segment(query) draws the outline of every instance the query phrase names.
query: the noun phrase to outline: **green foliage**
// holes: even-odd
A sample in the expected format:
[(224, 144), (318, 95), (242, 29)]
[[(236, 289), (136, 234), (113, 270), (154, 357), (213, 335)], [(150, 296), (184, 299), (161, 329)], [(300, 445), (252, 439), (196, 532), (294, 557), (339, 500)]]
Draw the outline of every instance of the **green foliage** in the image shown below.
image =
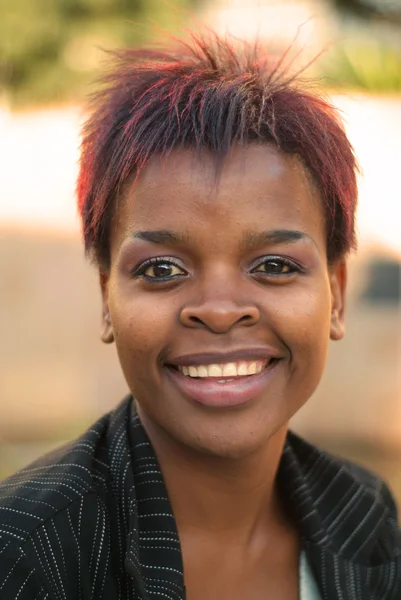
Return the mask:
[(387, 22), (393, 24), (396, 22), (401, 23), (401, 0), (330, 0), (332, 4), (338, 11), (340, 13), (356, 17), (362, 20), (370, 20), (373, 18), (379, 18), (383, 22)]
[[(13, 107), (28, 106), (69, 101), (80, 102), (91, 89), (90, 85), (99, 72), (99, 66), (105, 55), (102, 50), (148, 42), (165, 31), (173, 33), (186, 26), (191, 19), (191, 11), (200, 0), (0, 0), (0, 81), (1, 85), (0, 102), (5, 101)], [(372, 5), (376, 6), (375, 11), (394, 28), (396, 32), (395, 38), (400, 38), (397, 17), (401, 10), (401, 0), (369, 0), (330, 0), (331, 4), (344, 16), (351, 14), (358, 18), (359, 28), (371, 31), (371, 37), (357, 38), (352, 33), (348, 42), (328, 54), (328, 60), (321, 61), (324, 80), (327, 85), (353, 88), (375, 92), (401, 92), (401, 44), (390, 44), (375, 35), (375, 24), (372, 18)]]
[(89, 84), (93, 79), (104, 55), (101, 49), (110, 49), (125, 45), (135, 45), (149, 40), (162, 29), (173, 32), (181, 27), (188, 19), (188, 12), (194, 4), (193, 0), (142, 0), (0, 0), (0, 76), (3, 97), (11, 106), (32, 105), (61, 101), (79, 101), (88, 90)]
[(337, 88), (344, 88), (379, 93), (401, 93), (401, 45), (392, 45), (379, 40), (376, 36), (369, 39), (351, 39), (328, 54), (327, 60), (321, 60), (321, 74), (326, 85)]
[(326, 85), (337, 88), (344, 88), (376, 93), (401, 93), (401, 0), (329, 0), (330, 4), (335, 8), (339, 17), (341, 31), (346, 37), (345, 41), (336, 45), (332, 51), (327, 53), (326, 59), (321, 62), (322, 67), (321, 71)]

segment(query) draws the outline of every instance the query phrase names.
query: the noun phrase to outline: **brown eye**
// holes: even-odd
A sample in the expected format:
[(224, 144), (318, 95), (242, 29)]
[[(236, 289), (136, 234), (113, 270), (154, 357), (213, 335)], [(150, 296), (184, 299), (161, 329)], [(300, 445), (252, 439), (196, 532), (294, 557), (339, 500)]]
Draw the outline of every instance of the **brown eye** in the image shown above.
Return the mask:
[(260, 270), (267, 273), (274, 274), (282, 274), (290, 272), (290, 269), (288, 265), (281, 263), (277, 261), (270, 261), (263, 263), (258, 270)]
[(186, 276), (188, 273), (184, 268), (175, 262), (175, 259), (171, 258), (155, 257), (146, 261), (137, 267), (133, 273), (134, 278), (141, 278), (151, 283), (166, 282)]
[(143, 273), (146, 276), (150, 278), (161, 279), (172, 277), (183, 274), (183, 270), (171, 263), (165, 262), (161, 262), (149, 266)]
[(296, 264), (291, 262), (286, 259), (276, 258), (270, 258), (265, 260), (252, 270), (253, 273), (260, 273), (268, 275), (276, 276), (285, 275), (289, 275), (300, 271), (300, 268)]

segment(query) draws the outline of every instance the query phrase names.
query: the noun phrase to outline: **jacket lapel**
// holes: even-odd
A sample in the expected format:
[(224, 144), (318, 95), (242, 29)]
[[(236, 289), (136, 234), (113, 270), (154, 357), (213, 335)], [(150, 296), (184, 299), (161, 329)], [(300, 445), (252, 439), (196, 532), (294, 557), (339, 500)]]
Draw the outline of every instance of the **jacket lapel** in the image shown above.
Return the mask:
[(305, 547), (306, 553), (322, 595), (322, 600), (399, 600), (401, 596), (401, 557), (395, 557), (387, 562), (376, 566), (370, 566), (359, 564), (345, 559), (341, 556), (333, 553), (324, 548), (312, 544)]
[(313, 571), (322, 596), (322, 600), (373, 600), (369, 588), (369, 577), (368, 568), (354, 564), (318, 545), (305, 543), (305, 551), (310, 565)]
[(278, 481), (283, 499), (299, 524), (304, 549), (321, 593), (323, 600), (399, 600), (401, 596), (401, 537), (392, 508), (392, 501), (387, 489), (381, 481), (355, 465), (334, 458), (312, 446), (292, 433), (288, 434), (278, 474)]
[(126, 495), (129, 499), (130, 536), (128, 543), (126, 558), (126, 568), (133, 577), (137, 588), (135, 600), (184, 600), (185, 592), (181, 547), (175, 520), (165, 484), (156, 456), (138, 416), (133, 410), (130, 423), (132, 467), (135, 479), (135, 486), (131, 486)]

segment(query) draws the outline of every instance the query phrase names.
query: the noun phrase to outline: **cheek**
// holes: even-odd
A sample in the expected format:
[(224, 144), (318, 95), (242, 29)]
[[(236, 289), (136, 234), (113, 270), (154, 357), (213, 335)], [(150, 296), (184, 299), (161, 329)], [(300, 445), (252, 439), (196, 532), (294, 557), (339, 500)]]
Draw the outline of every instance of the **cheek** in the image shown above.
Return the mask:
[(163, 350), (177, 319), (174, 303), (165, 301), (161, 302), (157, 294), (145, 293), (130, 293), (120, 285), (119, 289), (115, 288), (110, 295), (109, 305), (117, 349), (122, 362), (127, 359), (132, 361), (129, 367), (136, 370), (143, 369), (145, 362), (147, 370), (151, 365), (148, 360), (152, 358), (154, 362)]
[(317, 363), (325, 360), (329, 343), (331, 312), (331, 295), (328, 283), (322, 281), (315, 285), (297, 289), (289, 293), (283, 294), (276, 306), (277, 328), (284, 342), (290, 349), (296, 362), (302, 362)]

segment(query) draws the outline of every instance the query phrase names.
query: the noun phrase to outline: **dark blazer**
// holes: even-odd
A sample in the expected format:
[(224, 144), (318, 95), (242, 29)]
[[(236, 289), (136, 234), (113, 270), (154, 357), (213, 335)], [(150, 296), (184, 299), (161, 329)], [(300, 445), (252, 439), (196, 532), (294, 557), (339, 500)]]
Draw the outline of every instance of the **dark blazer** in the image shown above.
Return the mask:
[[(175, 521), (160, 470), (152, 448), (129, 397), (110, 413), (104, 416), (77, 440), (38, 461), (0, 484), (0, 600), (87, 600), (92, 599), (183, 600), (185, 596), (181, 550)], [(384, 483), (359, 467), (333, 458), (289, 432), (278, 473), (282, 496), (299, 523), (303, 545), (324, 600), (401, 600), (401, 535), (397, 525), (395, 505)]]

